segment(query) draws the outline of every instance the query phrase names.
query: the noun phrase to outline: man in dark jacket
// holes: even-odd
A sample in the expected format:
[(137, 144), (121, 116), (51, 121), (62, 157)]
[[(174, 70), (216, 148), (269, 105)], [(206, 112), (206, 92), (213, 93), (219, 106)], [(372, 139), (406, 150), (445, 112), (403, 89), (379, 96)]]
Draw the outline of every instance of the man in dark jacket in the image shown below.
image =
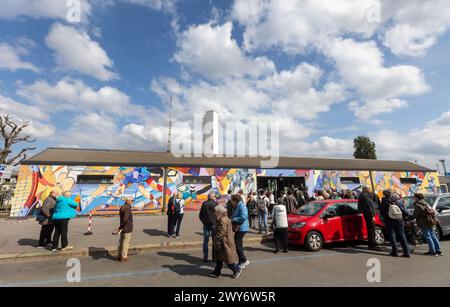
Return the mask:
[(133, 198), (126, 198), (125, 204), (120, 208), (119, 216), (120, 214), (120, 226), (115, 233), (120, 236), (118, 247), (118, 261), (124, 262), (129, 260), (128, 255), (128, 251), (131, 241), (131, 235), (133, 231), (133, 215), (132, 210)]
[(58, 196), (58, 192), (53, 190), (48, 197), (44, 202), (40, 214), (43, 218), (41, 222), (40, 221), (41, 227), (42, 225), (39, 240), (38, 248), (44, 248), (44, 247), (52, 244), (52, 235), (54, 228), (54, 226), (51, 220), (52, 215), (56, 204), (56, 200)]
[(199, 218), (203, 225), (203, 257), (204, 262), (208, 262), (208, 256), (209, 252), (208, 248), (210, 237), (212, 237), (213, 232), (216, 227), (217, 223), (215, 212), (215, 209), (218, 205), (214, 191), (208, 194), (208, 200), (203, 203), (199, 214)]
[(293, 194), (292, 190), (289, 190), (284, 200), (284, 205), (286, 206), (287, 210), (287, 214), (291, 214), (291, 213), (296, 211), (297, 210), (299, 206), (297, 201)]
[(375, 231), (375, 221), (376, 212), (374, 198), (369, 187), (363, 187), (363, 190), (358, 200), (358, 211), (363, 214), (366, 223), (368, 236), (368, 244), (369, 250), (374, 250), (378, 251), (381, 250), (377, 247), (375, 237), (376, 236)]
[[(399, 239), (404, 253), (402, 257), (410, 258), (410, 252), (404, 229), (405, 227), (404, 218), (410, 217), (402, 204), (400, 204), (396, 198), (392, 196), (392, 192), (388, 190), (383, 191), (384, 197), (381, 202), (380, 209), (380, 214), (383, 220), (383, 222), (387, 228), (389, 232), (390, 237), (390, 241), (392, 249), (390, 256), (398, 257), (397, 239)], [(390, 213), (391, 207), (396, 207), (401, 211), (401, 215), (397, 218), (391, 218)]]

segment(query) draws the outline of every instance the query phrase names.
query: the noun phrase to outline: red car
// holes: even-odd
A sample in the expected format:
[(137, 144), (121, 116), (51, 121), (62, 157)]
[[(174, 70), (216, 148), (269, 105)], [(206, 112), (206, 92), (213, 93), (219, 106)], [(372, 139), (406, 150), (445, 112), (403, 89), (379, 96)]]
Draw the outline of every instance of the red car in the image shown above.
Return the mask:
[[(289, 226), (289, 243), (296, 245), (300, 245), (311, 251), (318, 251), (322, 249), (324, 244), (339, 242), (353, 242), (367, 240), (367, 235), (366, 224), (362, 214), (358, 213), (358, 204), (356, 200), (329, 200), (325, 201), (315, 201), (308, 204), (296, 212), (288, 216)], [(378, 215), (375, 219), (376, 229), (376, 240), (377, 244), (381, 245), (385, 244), (384, 227), (381, 219)]]

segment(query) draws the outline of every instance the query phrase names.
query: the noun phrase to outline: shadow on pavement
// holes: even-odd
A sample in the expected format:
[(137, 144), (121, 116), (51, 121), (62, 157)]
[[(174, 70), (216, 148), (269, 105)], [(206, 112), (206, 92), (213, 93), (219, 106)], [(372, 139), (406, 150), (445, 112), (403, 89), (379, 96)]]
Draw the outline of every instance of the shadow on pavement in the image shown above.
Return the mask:
[[(209, 268), (210, 265), (202, 263), (202, 258), (195, 257), (185, 253), (167, 252), (158, 252), (157, 254), (164, 257), (170, 257), (176, 260), (180, 260), (189, 263), (189, 265), (182, 264), (170, 265), (163, 265), (163, 267), (168, 269), (172, 271), (177, 274), (184, 276), (206, 276), (212, 272), (213, 268), (212, 266)], [(208, 268), (205, 267), (208, 266)]]
[(18, 241), (18, 245), (22, 246), (26, 246), (37, 247), (39, 243), (39, 241), (35, 239), (21, 239), (19, 240)]
[(166, 231), (162, 231), (157, 229), (144, 229), (143, 232), (148, 235), (150, 236), (159, 237), (167, 237), (168, 235)]
[(115, 257), (109, 253), (109, 251), (104, 248), (94, 247), (89, 247), (88, 250), (88, 255), (94, 260), (99, 260), (104, 259), (106, 260), (117, 261), (117, 257)]

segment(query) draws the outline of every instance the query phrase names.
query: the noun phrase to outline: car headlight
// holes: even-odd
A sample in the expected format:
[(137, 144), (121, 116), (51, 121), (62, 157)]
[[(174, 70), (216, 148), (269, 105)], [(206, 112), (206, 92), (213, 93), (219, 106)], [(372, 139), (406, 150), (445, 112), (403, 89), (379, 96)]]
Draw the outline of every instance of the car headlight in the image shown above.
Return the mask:
[(291, 225), (291, 228), (294, 229), (299, 229), (303, 228), (306, 224), (305, 222), (300, 222), (302, 223), (295, 223)]

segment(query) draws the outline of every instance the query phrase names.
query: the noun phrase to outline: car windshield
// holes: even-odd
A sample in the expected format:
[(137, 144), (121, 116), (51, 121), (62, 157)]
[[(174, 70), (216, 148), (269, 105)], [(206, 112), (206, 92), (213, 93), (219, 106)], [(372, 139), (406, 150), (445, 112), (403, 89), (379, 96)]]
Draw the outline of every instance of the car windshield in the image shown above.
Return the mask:
[[(402, 200), (404, 203), (404, 205), (407, 210), (413, 210), (414, 208), (414, 201), (415, 203), (414, 197), (406, 197)], [(431, 205), (433, 205), (435, 202), (437, 198), (438, 197), (432, 196), (425, 196), (425, 201)]]
[(326, 202), (313, 202), (306, 205), (297, 211), (292, 213), (294, 214), (302, 216), (314, 216), (324, 208), (327, 204)]

